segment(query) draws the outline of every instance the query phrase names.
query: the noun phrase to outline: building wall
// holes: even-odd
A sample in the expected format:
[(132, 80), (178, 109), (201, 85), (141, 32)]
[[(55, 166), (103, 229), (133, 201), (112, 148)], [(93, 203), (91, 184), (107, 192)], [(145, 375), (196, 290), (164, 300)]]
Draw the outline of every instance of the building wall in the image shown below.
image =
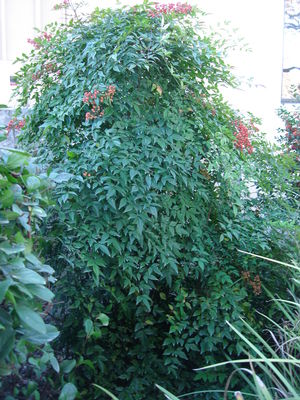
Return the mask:
[(34, 29), (35, 27), (42, 30), (45, 25), (54, 21), (63, 21), (65, 17), (64, 10), (53, 11), (53, 6), (59, 1), (51, 0), (0, 0), (0, 89), (0, 103), (4, 104), (13, 103), (9, 101), (11, 91), (10, 84), (10, 78), (19, 67), (12, 62), (24, 52), (29, 52), (32, 47), (27, 42), (27, 38), (32, 38), (37, 35)]
[[(239, 42), (242, 44), (246, 42), (251, 51), (246, 51), (237, 49), (230, 55), (229, 60), (235, 74), (241, 78), (242, 84), (236, 90), (228, 89), (223, 92), (230, 104), (244, 112), (249, 111), (262, 120), (262, 130), (266, 133), (269, 140), (273, 141), (281, 122), (277, 115), (277, 110), (281, 105), (281, 91), (283, 44), (284, 0), (228, 0), (224, 1), (216, 0), (209, 0), (201, 2), (208, 12), (211, 12), (214, 19), (231, 21), (230, 25), (232, 36), (236, 38), (245, 38)], [(247, 84), (247, 79), (250, 79), (251, 86)], [(235, 33), (232, 28), (238, 28)]]

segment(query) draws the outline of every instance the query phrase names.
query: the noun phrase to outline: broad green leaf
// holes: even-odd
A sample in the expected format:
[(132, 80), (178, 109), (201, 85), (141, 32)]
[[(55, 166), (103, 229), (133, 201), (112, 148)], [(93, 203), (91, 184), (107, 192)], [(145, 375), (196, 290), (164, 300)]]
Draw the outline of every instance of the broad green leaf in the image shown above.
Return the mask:
[(13, 211), (3, 211), (0, 216), (0, 218), (3, 217), (3, 218), (9, 220), (7, 221), (12, 221), (16, 219), (21, 215)]
[(31, 284), (27, 284), (29, 285), (26, 285), (27, 289), (34, 295), (47, 302), (51, 302), (54, 296), (54, 295), (47, 287), (40, 285), (34, 284), (36, 285)]
[(41, 263), (39, 259), (31, 253), (27, 254), (26, 253), (25, 257), (29, 262), (35, 266), (37, 266), (41, 265)]
[(46, 332), (47, 333), (43, 334), (27, 329), (23, 330), (23, 335), (24, 339), (34, 344), (40, 345), (46, 343), (53, 341), (54, 339), (58, 337), (59, 333), (56, 327), (52, 326), (54, 325), (47, 324), (46, 327)]
[(75, 385), (71, 383), (68, 383), (63, 386), (63, 387), (58, 400), (74, 400), (76, 396), (78, 391)]
[(8, 189), (4, 191), (0, 194), (0, 204), (1, 208), (5, 208), (4, 209), (9, 207), (13, 204), (14, 198), (14, 194), (12, 190)]
[(6, 163), (6, 167), (11, 170), (13, 170), (19, 168), (23, 166), (27, 163), (28, 159), (28, 157), (27, 153), (20, 151), (14, 151), (10, 150), (11, 154), (9, 155)]
[(109, 256), (110, 256), (110, 253), (108, 248), (106, 248), (108, 247), (102, 244), (100, 244), (98, 245), (100, 250), (105, 254)]
[(11, 284), (12, 284), (12, 280), (11, 279), (7, 279), (5, 280), (0, 282), (0, 304), (1, 304), (5, 296), (6, 292)]
[(51, 356), (50, 359), (50, 363), (53, 369), (58, 373), (59, 373), (60, 369), (59, 364), (55, 356)]
[(47, 215), (45, 211), (40, 207), (36, 206), (35, 205), (32, 209), (32, 215), (36, 216), (40, 218), (45, 218)]
[(64, 374), (68, 374), (69, 373), (73, 370), (76, 365), (76, 360), (63, 360), (60, 365), (61, 370)]
[(38, 189), (41, 185), (41, 182), (39, 178), (35, 176), (29, 176), (26, 181), (26, 185), (28, 190), (31, 191)]
[(0, 242), (0, 251), (3, 251), (5, 254), (10, 255), (19, 253), (24, 251), (25, 250), (25, 246), (22, 244), (14, 245), (9, 242), (10, 241)]
[(18, 280), (22, 282), (24, 284), (31, 284), (44, 285), (45, 283), (45, 279), (40, 275), (36, 272), (30, 269), (26, 268), (24, 268), (17, 270), (13, 271), (12, 276), (13, 278)]
[(85, 331), (87, 336), (90, 336), (93, 331), (93, 322), (89, 319), (85, 319), (84, 324)]
[(109, 325), (109, 321), (110, 319), (106, 314), (102, 313), (101, 312), (97, 318), (97, 320), (99, 320), (102, 324), (103, 326), (107, 326)]
[(19, 317), (24, 324), (31, 329), (37, 332), (42, 334), (46, 334), (47, 331), (46, 326), (43, 320), (39, 314), (27, 306), (20, 304), (19, 303), (16, 307), (16, 311)]

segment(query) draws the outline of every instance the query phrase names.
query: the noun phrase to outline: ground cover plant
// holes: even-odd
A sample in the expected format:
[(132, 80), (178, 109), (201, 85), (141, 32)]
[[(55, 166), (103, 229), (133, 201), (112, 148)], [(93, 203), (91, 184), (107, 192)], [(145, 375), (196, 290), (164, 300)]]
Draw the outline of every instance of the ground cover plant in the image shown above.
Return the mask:
[[(19, 60), (23, 64), (17, 76), (17, 93), (21, 106), (32, 105), (23, 130), (23, 144), (34, 150), (45, 168), (64, 170), (69, 178), (58, 183), (53, 194), (58, 206), (50, 212), (45, 230), (49, 245), (44, 248), (58, 279), (54, 287), (57, 302), (52, 311), (61, 333), (54, 347), (68, 359), (77, 360), (70, 373), (71, 380), (78, 387), (78, 398), (95, 399), (100, 393), (91, 383), (96, 383), (113, 391), (123, 400), (157, 399), (156, 382), (179, 393), (195, 388), (193, 368), (223, 360), (223, 354), (236, 355), (241, 351), (242, 339), (235, 336), (225, 320), (230, 320), (243, 332), (245, 328), (239, 317), (245, 314), (254, 326), (262, 324), (254, 314), (255, 307), (264, 312), (266, 305), (261, 290), (261, 281), (279, 293), (283, 290), (280, 283), (288, 272), (275, 268), (271, 272), (264, 268), (264, 260), (246, 259), (236, 251), (236, 247), (281, 258), (285, 247), (291, 250), (294, 227), (286, 223), (295, 207), (285, 201), (292, 184), (287, 178), (293, 162), (289, 156), (274, 153), (257, 131), (254, 118), (243, 116), (228, 106), (220, 93), (220, 85), (235, 85), (230, 68), (224, 61), (221, 40), (206, 31), (196, 15), (197, 11), (187, 4), (152, 5), (146, 2), (141, 6), (111, 10), (98, 10), (83, 20), (73, 20), (66, 26), (53, 25), (30, 41), (34, 47), (31, 53)], [(206, 372), (201, 376), (207, 386), (223, 383), (227, 371)], [(290, 240), (282, 240), (288, 228)], [(251, 186), (255, 185), (255, 196), (251, 196)]]

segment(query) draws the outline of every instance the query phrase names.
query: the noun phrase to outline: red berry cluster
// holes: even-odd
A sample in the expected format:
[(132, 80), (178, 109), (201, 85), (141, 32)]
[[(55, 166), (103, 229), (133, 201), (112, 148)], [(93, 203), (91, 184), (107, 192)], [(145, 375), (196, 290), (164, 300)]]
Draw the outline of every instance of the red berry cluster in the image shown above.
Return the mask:
[(236, 148), (241, 150), (242, 153), (246, 148), (247, 150), (250, 155), (253, 151), (253, 147), (249, 139), (249, 131), (248, 129), (241, 121), (235, 120), (234, 123), (236, 130), (234, 133), (235, 138), (236, 138), (234, 143)]
[(53, 73), (58, 75), (59, 76), (61, 72), (56, 64), (50, 63), (49, 63), (42, 66), (42, 70), (32, 74), (32, 80), (35, 81), (36, 81), (41, 78), (44, 72), (45, 72), (48, 74)]
[(300, 150), (300, 115), (296, 113), (294, 115), (294, 119), (293, 124), (287, 120), (285, 125), (286, 129), (286, 136), (289, 146), (289, 150), (293, 150), (298, 151)]
[(86, 113), (85, 117), (87, 121), (91, 119), (96, 119), (97, 117), (101, 117), (104, 115), (103, 104), (105, 100), (112, 102), (116, 90), (115, 86), (111, 85), (109, 85), (107, 89), (104, 93), (102, 93), (98, 90), (95, 89), (93, 92), (89, 91), (84, 93), (83, 102), (91, 107), (91, 111)]
[(151, 9), (147, 15), (153, 18), (166, 14), (173, 14), (171, 13), (186, 15), (191, 13), (192, 11), (192, 6), (187, 4), (188, 3), (182, 3), (178, 2), (175, 4), (176, 3), (162, 4), (156, 4), (153, 11)]
[(253, 280), (251, 280), (250, 273), (249, 271), (243, 271), (242, 273), (242, 277), (246, 283), (247, 283), (252, 287), (253, 291), (254, 294), (257, 295), (261, 294), (261, 282), (260, 278), (258, 274), (255, 276)]
[(62, 9), (66, 8), (70, 6), (70, 1), (68, 0), (62, 0), (64, 1), (60, 4), (58, 4), (54, 5), (53, 9), (56, 10)]
[(33, 45), (35, 49), (40, 49), (42, 46), (42, 41), (46, 40), (47, 41), (49, 42), (51, 40), (52, 36), (53, 35), (46, 33), (48, 32), (43, 32), (40, 36), (33, 39), (29, 38), (28, 37), (27, 42)]
[(42, 74), (39, 70), (39, 72), (32, 74), (32, 79), (33, 81), (37, 81), (42, 75)]
[(6, 128), (7, 132), (7, 134), (9, 134), (11, 130), (15, 130), (19, 131), (21, 129), (25, 126), (25, 119), (18, 121), (17, 118), (14, 118), (10, 120)]

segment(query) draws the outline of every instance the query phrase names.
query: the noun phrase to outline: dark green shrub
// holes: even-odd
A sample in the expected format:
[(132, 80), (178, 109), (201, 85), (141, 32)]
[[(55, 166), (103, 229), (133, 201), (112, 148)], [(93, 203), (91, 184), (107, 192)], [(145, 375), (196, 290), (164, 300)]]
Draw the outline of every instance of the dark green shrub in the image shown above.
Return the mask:
[[(219, 43), (194, 19), (195, 11), (185, 5), (175, 8), (153, 8), (146, 4), (129, 9), (95, 11), (90, 19), (69, 25), (60, 30), (55, 26), (36, 40), (37, 48), (26, 58), (18, 79), (21, 106), (31, 99), (35, 102), (25, 127), (24, 140), (36, 146), (42, 161), (74, 175), (73, 179), (58, 185), (56, 191), (58, 207), (48, 220), (48, 227), (56, 246), (48, 250), (55, 260), (55, 269), (58, 280), (55, 291), (61, 304), (56, 309), (56, 317), (61, 320), (60, 346), (65, 353), (78, 358), (77, 366), (72, 372), (84, 398), (95, 398), (89, 383), (93, 382), (118, 391), (120, 399), (155, 399), (154, 382), (183, 392), (193, 387), (193, 368), (223, 359), (223, 353), (235, 354), (239, 352), (239, 341), (232, 334), (225, 320), (234, 322), (243, 329), (238, 319), (242, 312), (256, 325), (250, 302), (255, 297), (251, 285), (247, 286), (240, 276), (248, 263), (234, 251), (237, 245), (251, 251), (269, 253), (272, 249), (267, 230), (268, 220), (260, 218), (265, 199), (256, 207), (249, 197), (248, 182), (263, 181), (265, 176), (253, 168), (261, 150), (271, 158), (271, 153), (259, 138), (255, 139), (253, 124), (242, 123), (242, 118), (224, 102), (219, 90), (220, 84), (234, 84), (229, 67), (225, 64)], [(226, 372), (205, 374), (206, 381), (224, 381)], [(252, 280), (262, 264), (253, 260), (249, 262)], [(255, 294), (259, 294), (258, 279)]]

